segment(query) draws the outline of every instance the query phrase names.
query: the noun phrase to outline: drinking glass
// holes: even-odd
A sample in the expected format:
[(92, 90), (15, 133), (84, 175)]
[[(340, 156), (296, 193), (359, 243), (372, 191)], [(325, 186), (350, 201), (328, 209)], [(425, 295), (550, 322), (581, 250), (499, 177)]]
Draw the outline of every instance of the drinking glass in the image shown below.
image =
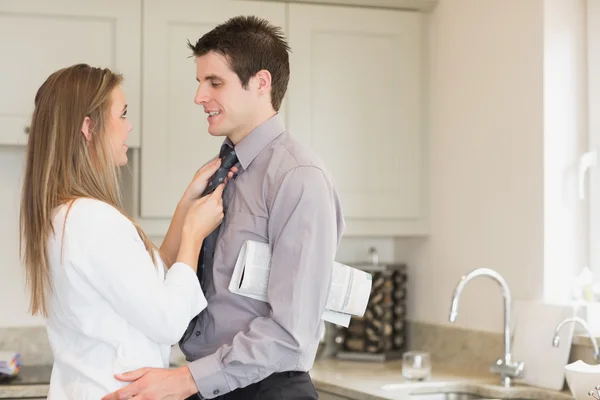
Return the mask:
[(403, 353), (402, 375), (405, 379), (412, 380), (423, 380), (429, 378), (431, 374), (431, 362), (429, 353), (420, 351), (411, 351)]

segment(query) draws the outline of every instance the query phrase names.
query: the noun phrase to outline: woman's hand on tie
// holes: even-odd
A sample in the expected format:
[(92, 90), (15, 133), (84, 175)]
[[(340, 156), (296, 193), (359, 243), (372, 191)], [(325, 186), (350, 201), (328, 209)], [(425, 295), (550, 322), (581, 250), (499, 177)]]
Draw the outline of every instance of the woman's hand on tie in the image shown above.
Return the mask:
[(197, 267), (200, 249), (204, 240), (221, 222), (224, 216), (223, 209), (222, 196), (225, 184), (220, 184), (212, 193), (201, 198), (191, 201), (191, 202), (183, 221), (180, 246), (176, 258), (176, 262), (182, 262), (191, 267), (194, 272), (197, 272)]
[(190, 201), (198, 199), (207, 186), (209, 181), (213, 174), (217, 171), (221, 164), (221, 159), (217, 157), (211, 161), (203, 165), (195, 174), (191, 182), (186, 189), (183, 195), (184, 199)]
[(199, 246), (206, 237), (220, 224), (224, 217), (222, 196), (225, 184), (220, 184), (212, 193), (194, 201), (193, 202), (187, 212), (183, 226), (182, 236), (182, 240), (191, 240)]
[[(203, 165), (195, 174), (191, 182), (186, 189), (184, 193), (183, 198), (188, 201), (195, 200), (199, 198), (208, 185), (210, 179), (221, 165), (221, 159), (217, 157), (217, 158)], [(232, 167), (228, 175), (228, 179), (232, 178), (235, 172), (237, 172), (237, 167)]]

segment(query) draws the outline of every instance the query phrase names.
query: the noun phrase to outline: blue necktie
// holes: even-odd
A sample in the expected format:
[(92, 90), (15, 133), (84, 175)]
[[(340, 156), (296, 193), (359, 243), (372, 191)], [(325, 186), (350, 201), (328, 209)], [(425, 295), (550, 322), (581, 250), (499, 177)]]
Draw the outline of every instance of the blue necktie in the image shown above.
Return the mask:
[[(234, 149), (224, 144), (221, 148), (219, 156), (222, 160), (220, 167), (211, 178), (207, 187), (201, 195), (204, 196), (214, 191), (217, 186), (224, 181), (230, 170), (238, 161)], [(203, 242), (201, 247), (198, 261), (197, 276), (204, 292), (206, 293), (205, 286), (205, 277), (208, 272), (204, 267), (208, 266), (212, 267), (215, 245), (219, 229), (215, 229)], [(199, 314), (191, 320), (186, 332), (180, 341), (181, 344), (185, 343), (191, 336), (196, 326)], [(198, 330), (196, 336), (200, 335)]]
[[(204, 196), (213, 192), (219, 184), (221, 184), (226, 178), (230, 170), (238, 161), (238, 159), (234, 149), (227, 145), (223, 145), (220, 152), (219, 157), (222, 160), (221, 165), (211, 178), (206, 188), (202, 194)], [(212, 267), (212, 260), (213, 260), (216, 237), (211, 237), (218, 234), (218, 229), (215, 229), (203, 242), (200, 252), (198, 263), (197, 275), (204, 290), (205, 276), (205, 268), (208, 266)]]

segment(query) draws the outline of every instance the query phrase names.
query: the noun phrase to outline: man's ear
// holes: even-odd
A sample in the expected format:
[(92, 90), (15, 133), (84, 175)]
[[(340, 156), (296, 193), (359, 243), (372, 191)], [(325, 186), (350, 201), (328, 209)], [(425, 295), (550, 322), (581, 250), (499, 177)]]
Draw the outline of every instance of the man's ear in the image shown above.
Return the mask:
[(91, 120), (87, 115), (84, 119), (82, 126), (81, 131), (87, 142), (91, 142), (92, 140)]
[(269, 71), (264, 69), (257, 72), (256, 77), (258, 85), (258, 91), (265, 94), (269, 94), (271, 90), (272, 77)]

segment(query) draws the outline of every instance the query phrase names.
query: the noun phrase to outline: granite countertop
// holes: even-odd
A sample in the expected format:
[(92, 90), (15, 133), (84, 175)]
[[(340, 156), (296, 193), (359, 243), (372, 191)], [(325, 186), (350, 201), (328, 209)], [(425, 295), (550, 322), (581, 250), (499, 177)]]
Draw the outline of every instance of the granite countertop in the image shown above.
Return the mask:
[[(315, 386), (319, 391), (356, 400), (409, 400), (409, 394), (444, 392), (466, 392), (481, 396), (510, 399), (574, 400), (568, 389), (561, 391), (555, 391), (517, 384), (513, 387), (506, 389), (499, 385), (499, 376), (486, 372), (476, 372), (454, 367), (448, 364), (433, 363), (431, 378), (421, 382), (407, 381), (401, 376), (401, 361), (392, 361), (384, 363), (327, 359), (315, 362), (314, 366), (310, 373)], [(24, 366), (18, 377), (8, 382), (0, 383), (0, 399), (29, 397), (30, 398), (45, 398), (48, 390), (51, 366)]]
[(433, 363), (431, 378), (421, 382), (405, 380), (401, 374), (401, 361), (391, 361), (383, 363), (356, 361), (345, 361), (333, 359), (316, 361), (310, 374), (316, 388), (320, 391), (356, 400), (409, 400), (409, 394), (444, 392), (464, 392), (482, 396), (509, 399), (517, 399), (574, 400), (569, 390), (555, 391), (533, 387), (517, 383), (514, 387), (506, 389), (499, 385), (499, 376), (488, 372), (475, 372), (445, 364)]

